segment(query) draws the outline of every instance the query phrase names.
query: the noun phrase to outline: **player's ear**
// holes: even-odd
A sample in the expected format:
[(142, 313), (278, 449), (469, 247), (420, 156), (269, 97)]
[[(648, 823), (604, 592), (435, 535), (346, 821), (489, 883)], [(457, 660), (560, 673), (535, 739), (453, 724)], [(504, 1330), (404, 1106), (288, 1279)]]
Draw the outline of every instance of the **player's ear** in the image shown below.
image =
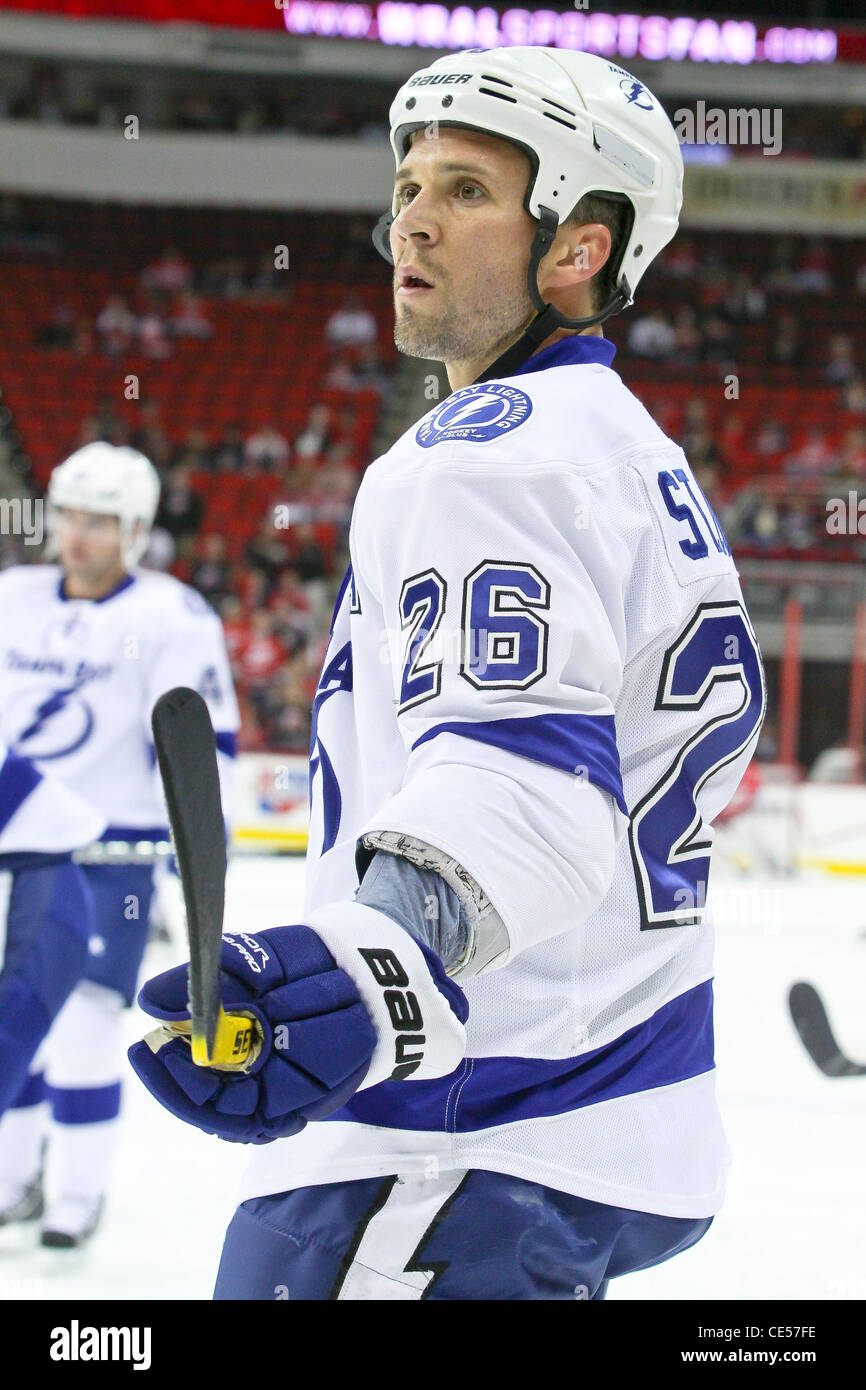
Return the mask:
[(605, 225), (600, 223), (588, 223), (578, 226), (565, 224), (560, 227), (551, 248), (540, 263), (538, 281), (540, 290), (543, 296), (546, 290), (565, 289), (591, 279), (607, 261), (611, 248), (611, 232)]

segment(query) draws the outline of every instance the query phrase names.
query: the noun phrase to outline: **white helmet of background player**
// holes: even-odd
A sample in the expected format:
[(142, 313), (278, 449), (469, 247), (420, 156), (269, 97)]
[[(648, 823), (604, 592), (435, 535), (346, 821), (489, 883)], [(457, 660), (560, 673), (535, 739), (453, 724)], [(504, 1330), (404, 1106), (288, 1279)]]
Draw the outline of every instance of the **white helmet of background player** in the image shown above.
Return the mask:
[[(528, 156), (532, 168), (523, 204), (538, 224), (530, 255), (528, 290), (539, 315), (522, 342), (524, 358), (557, 327), (582, 328), (598, 323), (632, 303), (637, 284), (653, 259), (676, 234), (682, 201), (683, 163), (679, 140), (667, 115), (652, 93), (624, 69), (607, 59), (584, 53), (535, 46), (466, 51), (446, 56), (413, 74), (399, 90), (390, 110), (391, 144), (399, 168), (415, 131), (449, 126), (475, 130), (512, 142)], [(630, 226), (621, 245), (613, 248), (615, 289), (600, 311), (580, 319), (567, 319), (543, 300), (537, 286), (537, 268), (555, 236), (559, 222), (566, 220), (580, 199), (589, 192), (624, 201), (630, 210)], [(400, 208), (396, 195), (390, 212), (380, 222), (373, 239), (380, 253), (391, 262), (388, 231)]]
[(56, 551), (56, 531), (57, 509), (63, 508), (117, 516), (119, 520), (123, 561), (127, 568), (134, 566), (146, 550), (159, 499), (160, 483), (156, 470), (144, 455), (130, 448), (102, 442), (93, 442), (76, 451), (52, 472), (47, 493), (47, 517), (52, 547)]

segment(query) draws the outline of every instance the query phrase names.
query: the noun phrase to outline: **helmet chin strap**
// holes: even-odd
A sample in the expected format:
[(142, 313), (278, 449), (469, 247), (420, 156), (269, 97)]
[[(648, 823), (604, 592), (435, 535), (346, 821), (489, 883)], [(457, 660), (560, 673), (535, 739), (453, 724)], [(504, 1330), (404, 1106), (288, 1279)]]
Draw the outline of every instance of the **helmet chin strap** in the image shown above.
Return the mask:
[(533, 239), (527, 273), (527, 288), (533, 303), (538, 312), (519, 339), (505, 350), (476, 380), (476, 384), (512, 374), (536, 351), (542, 342), (559, 328), (577, 331), (599, 324), (632, 302), (627, 289), (616, 289), (601, 310), (591, 315), (579, 318), (568, 318), (551, 304), (545, 302), (538, 288), (537, 275), (540, 262), (550, 249), (559, 226), (558, 214), (541, 205), (539, 224)]
[[(543, 299), (537, 284), (538, 266), (553, 244), (559, 225), (558, 214), (541, 205), (539, 221), (532, 243), (527, 271), (527, 287), (531, 299), (538, 312), (518, 340), (507, 348), (472, 384), (480, 384), (492, 379), (513, 374), (553, 332), (560, 328), (575, 332), (599, 324), (631, 303), (632, 297), (626, 282), (624, 289), (616, 289), (603, 307), (594, 314), (580, 318), (569, 318)], [(373, 243), (384, 259), (393, 266), (394, 262), (390, 249), (389, 232), (395, 215), (389, 211), (380, 218), (372, 234)]]

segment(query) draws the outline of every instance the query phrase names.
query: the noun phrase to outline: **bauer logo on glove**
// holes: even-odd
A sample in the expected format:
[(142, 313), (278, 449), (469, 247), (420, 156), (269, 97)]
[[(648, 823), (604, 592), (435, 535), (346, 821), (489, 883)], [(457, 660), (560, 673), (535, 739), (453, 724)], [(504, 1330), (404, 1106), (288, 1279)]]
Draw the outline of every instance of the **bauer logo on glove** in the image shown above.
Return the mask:
[(130, 1048), (129, 1060), (145, 1086), (177, 1117), (231, 1141), (261, 1143), (298, 1133), (310, 1119), (322, 1119), (341, 1108), (355, 1092), (386, 1080), (429, 1079), (451, 1073), (463, 1058), (468, 1005), (462, 990), (448, 978), (439, 958), (380, 912), (354, 902), (329, 906), (311, 915), (311, 925), (288, 926), (223, 938), (218, 990), (227, 1022), (236, 1028), (243, 1019), (254, 1032), (254, 1049), (244, 1071), (194, 1065), (188, 1039), (178, 1031), (188, 1024), (188, 966), (180, 966), (147, 982), (139, 994), (140, 1008), (161, 1021), (161, 1027)]

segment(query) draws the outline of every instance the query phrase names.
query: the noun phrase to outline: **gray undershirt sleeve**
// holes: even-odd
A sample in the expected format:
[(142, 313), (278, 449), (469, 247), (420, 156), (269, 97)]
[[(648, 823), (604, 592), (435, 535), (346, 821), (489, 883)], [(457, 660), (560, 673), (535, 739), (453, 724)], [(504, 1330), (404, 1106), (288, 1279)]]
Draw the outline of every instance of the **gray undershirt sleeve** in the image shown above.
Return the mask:
[(405, 858), (380, 850), (375, 855), (356, 894), (356, 900), (385, 914), (416, 939), (430, 947), (441, 959), (449, 972), (455, 970), (468, 954), (471, 932), (468, 920), (455, 892), (435, 871), (417, 866)]

